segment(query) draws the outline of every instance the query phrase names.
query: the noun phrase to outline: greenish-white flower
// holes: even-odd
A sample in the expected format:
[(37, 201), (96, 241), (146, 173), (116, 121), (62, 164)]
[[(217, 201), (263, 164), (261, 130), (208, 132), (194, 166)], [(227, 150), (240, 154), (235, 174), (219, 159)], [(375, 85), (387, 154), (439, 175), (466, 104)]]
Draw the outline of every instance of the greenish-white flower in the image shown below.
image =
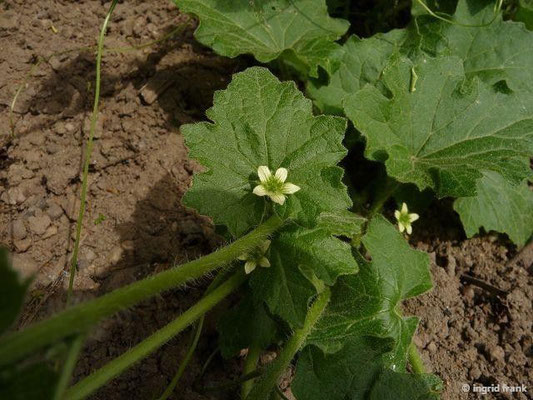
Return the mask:
[(405, 202), (402, 205), (401, 210), (395, 210), (395, 216), (398, 222), (398, 227), (400, 232), (404, 232), (404, 229), (408, 234), (412, 234), (412, 228), (411, 224), (418, 219), (419, 219), (419, 215), (415, 213), (409, 213), (408, 208)]
[(261, 183), (253, 189), (253, 193), (259, 196), (268, 196), (274, 202), (278, 204), (283, 205), (286, 199), (286, 195), (295, 193), (301, 189), (299, 186), (288, 182), (285, 182), (289, 172), (284, 168), (278, 168), (274, 174), (272, 174), (268, 166), (260, 166), (258, 169), (258, 176)]
[(264, 240), (263, 243), (252, 250), (239, 256), (238, 259), (245, 261), (245, 266), (244, 266), (246, 274), (251, 273), (258, 266), (266, 268), (270, 267), (270, 261), (264, 256), (269, 247), (271, 242), (270, 240)]

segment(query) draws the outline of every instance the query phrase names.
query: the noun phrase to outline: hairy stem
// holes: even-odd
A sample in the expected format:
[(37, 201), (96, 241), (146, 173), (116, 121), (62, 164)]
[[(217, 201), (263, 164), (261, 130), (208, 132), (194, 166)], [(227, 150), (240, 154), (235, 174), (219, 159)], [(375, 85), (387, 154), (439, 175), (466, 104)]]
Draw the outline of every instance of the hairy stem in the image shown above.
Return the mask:
[(66, 397), (70, 400), (78, 400), (87, 397), (107, 382), (121, 373), (135, 363), (142, 359), (167, 342), (173, 337), (179, 333), (212, 308), (242, 284), (246, 278), (242, 271), (239, 271), (227, 281), (202, 299), (187, 311), (163, 328), (156, 332), (136, 346), (120, 356), (116, 358), (69, 389), (66, 393)]
[[(257, 341), (252, 343), (248, 350), (248, 353), (244, 363), (243, 370), (243, 376), (246, 376), (253, 371), (256, 370), (257, 366), (260, 356), (261, 352), (261, 348)], [(254, 385), (254, 379), (243, 381), (241, 388), (241, 398), (244, 399), (247, 397)]]
[(118, 0), (113, 0), (102, 26), (98, 40), (96, 62), (96, 74), (95, 91), (93, 109), (91, 117), (90, 131), (86, 149), (83, 171), (79, 213), (76, 224), (76, 233), (73, 253), (71, 262), (70, 271), (69, 284), (67, 294), (67, 306), (70, 304), (77, 265), (79, 249), (84, 213), (85, 213), (87, 189), (88, 185), (88, 175), (93, 146), (93, 142), (98, 116), (98, 110), (100, 97), (101, 75), (101, 65), (104, 39), (109, 21), (114, 9), (117, 4)]
[(253, 388), (245, 400), (268, 400), (269, 396), (274, 389), (281, 374), (285, 371), (296, 354), (300, 349), (325, 309), (330, 299), (330, 288), (325, 288), (319, 295), (309, 310), (302, 328), (296, 330), (276, 359), (268, 368), (264, 376)]
[(55, 391), (54, 400), (62, 400), (64, 393), (70, 382), (74, 368), (80, 352), (83, 346), (84, 341), (86, 335), (82, 334), (78, 334), (72, 341), (69, 348), (61, 374), (60, 378)]
[(105, 317), (109, 316), (120, 310), (130, 307), (158, 293), (178, 286), (192, 279), (198, 278), (207, 273), (230, 262), (258, 245), (281, 226), (283, 222), (279, 217), (273, 216), (247, 235), (216, 252), (178, 267), (172, 268), (155, 275), (121, 288), (94, 300), (74, 306), (46, 320), (33, 325), (21, 332), (15, 332), (0, 338), (0, 367), (16, 361), (24, 356), (32, 354), (37, 350), (52, 343), (74, 334), (84, 332)]
[(424, 374), (426, 373), (426, 369), (423, 361), (414, 343), (411, 343), (409, 349), (408, 357), (409, 361), (414, 373), (419, 374)]
[[(198, 344), (202, 331), (205, 318), (204, 314), (198, 321), (195, 327), (194, 327), (191, 344), (174, 377), (161, 396), (158, 400), (165, 400), (172, 395), (178, 383), (193, 355)], [(229, 272), (229, 268), (228, 270), (220, 272), (211, 283), (204, 294), (204, 297), (210, 293), (222, 283), (226, 279)]]

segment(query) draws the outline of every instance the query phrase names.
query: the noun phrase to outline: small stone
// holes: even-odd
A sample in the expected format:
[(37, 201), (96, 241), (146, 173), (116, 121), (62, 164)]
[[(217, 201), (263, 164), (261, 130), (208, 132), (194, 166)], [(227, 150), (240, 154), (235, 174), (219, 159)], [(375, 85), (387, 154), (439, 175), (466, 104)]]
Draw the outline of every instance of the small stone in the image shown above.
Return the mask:
[(13, 187), (8, 190), (3, 192), (0, 198), (2, 201), (10, 205), (14, 205), (21, 204), (26, 200), (26, 197), (21, 187)]
[(32, 178), (34, 176), (34, 172), (26, 168), (20, 164), (12, 164), (8, 170), (8, 178), (10, 185), (15, 186), (22, 182), (23, 180)]
[(497, 361), (504, 362), (505, 360), (505, 352), (502, 347), (495, 345), (490, 348), (490, 357), (493, 362)]
[(51, 220), (49, 216), (45, 214), (46, 215), (38, 216), (33, 216), (29, 218), (28, 219), (29, 227), (31, 231), (35, 234), (40, 236), (44, 234), (51, 223)]
[(59, 204), (53, 201), (49, 201), (48, 204), (48, 208), (46, 212), (49, 217), (53, 220), (55, 220), (59, 218), (63, 215), (63, 211)]
[(131, 251), (135, 249), (135, 245), (134, 241), (128, 240), (121, 243), (121, 245), (122, 249), (126, 250)]
[(475, 297), (475, 292), (472, 286), (468, 285), (470, 286), (466, 286), (463, 290), (463, 294), (466, 299), (471, 300)]
[(17, 251), (21, 253), (27, 251), (31, 245), (32, 243), (31, 239), (29, 238), (25, 238), (27, 239), (18, 240), (14, 240), (14, 244)]
[(475, 366), (470, 369), (469, 374), (470, 379), (475, 380), (477, 380), (481, 375), (481, 371), (478, 366)]
[(431, 342), (427, 347), (427, 349), (429, 352), (434, 353), (437, 351), (437, 347), (435, 343), (433, 342)]
[(84, 257), (86, 260), (90, 262), (96, 259), (96, 254), (92, 249), (88, 248), (83, 251)]
[(27, 235), (27, 231), (24, 224), (22, 220), (18, 219), (13, 222), (11, 231), (14, 239), (19, 240), (24, 239)]
[(61, 149), (61, 146), (56, 143), (48, 143), (46, 146), (46, 150), (48, 154), (54, 154), (58, 153)]
[(25, 161), (29, 164), (34, 163), (38, 163), (40, 160), (42, 156), (41, 152), (40, 152), (36, 150), (30, 150), (25, 153), (23, 157)]
[(44, 239), (50, 238), (51, 237), (57, 234), (58, 230), (58, 228), (54, 225), (52, 225), (47, 228), (42, 237)]
[(110, 252), (108, 258), (109, 262), (115, 264), (119, 262), (122, 256), (123, 252), (123, 251), (122, 247), (118, 246), (115, 246)]
[(64, 127), (67, 133), (73, 133), (76, 129), (75, 125), (73, 123), (69, 122), (68, 122), (66, 123), (65, 123)]

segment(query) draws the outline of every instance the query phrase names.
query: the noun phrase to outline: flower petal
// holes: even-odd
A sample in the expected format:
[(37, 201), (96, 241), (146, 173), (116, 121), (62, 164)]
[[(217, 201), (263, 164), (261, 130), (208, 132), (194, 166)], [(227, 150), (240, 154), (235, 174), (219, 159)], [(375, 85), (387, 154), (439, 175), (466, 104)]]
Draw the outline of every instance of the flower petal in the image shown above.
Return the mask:
[(259, 266), (266, 268), (270, 267), (270, 265), (271, 265), (269, 261), (266, 257), (262, 257), (258, 262)]
[(258, 169), (258, 175), (261, 182), (263, 183), (268, 180), (271, 176), (272, 175), (270, 169), (266, 166), (259, 166)]
[(246, 274), (250, 274), (255, 269), (257, 265), (256, 261), (255, 261), (250, 260), (246, 262), (244, 267), (245, 269)]
[(286, 199), (285, 195), (281, 194), (276, 193), (272, 194), (269, 194), (269, 196), (273, 202), (277, 203), (278, 204), (283, 205)]
[(410, 215), (409, 213), (409, 221), (412, 222), (413, 222), (419, 219), (419, 215), (415, 213), (411, 213)]
[(411, 234), (412, 232), (412, 227), (410, 224), (406, 226), (406, 230), (407, 234)]
[(408, 208), (406, 203), (405, 202), (402, 204), (401, 213), (403, 214), (407, 214), (408, 212)]
[(403, 223), (398, 223), (398, 227), (400, 232), (404, 232), (405, 228), (405, 227)]
[(258, 185), (253, 189), (253, 193), (258, 196), (263, 196), (267, 195), (267, 192), (263, 185)]
[(288, 173), (287, 169), (283, 168), (278, 168), (275, 174), (275, 177), (283, 183), (287, 178)]
[(399, 210), (396, 210), (394, 213), (395, 218), (398, 220), (400, 219), (401, 214)]
[(300, 187), (294, 184), (290, 183), (286, 183), (283, 185), (282, 192), (285, 194), (291, 194), (295, 193), (301, 189)]

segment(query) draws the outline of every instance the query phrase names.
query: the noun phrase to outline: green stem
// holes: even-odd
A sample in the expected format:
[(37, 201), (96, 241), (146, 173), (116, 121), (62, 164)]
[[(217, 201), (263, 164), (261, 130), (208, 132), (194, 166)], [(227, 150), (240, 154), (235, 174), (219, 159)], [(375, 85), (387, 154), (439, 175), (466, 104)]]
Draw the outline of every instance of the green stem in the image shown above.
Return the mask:
[(319, 295), (309, 310), (306, 317), (303, 328), (295, 330), (294, 334), (287, 342), (285, 346), (276, 359), (268, 368), (264, 376), (253, 388), (245, 400), (266, 400), (277, 384), (280, 375), (285, 371), (296, 354), (300, 349), (328, 304), (330, 297), (330, 289), (326, 288)]
[(409, 357), (409, 362), (412, 368), (414, 373), (419, 374), (424, 374), (426, 373), (426, 369), (423, 361), (414, 343), (411, 343), (409, 348), (408, 359)]
[[(244, 363), (243, 370), (243, 376), (246, 376), (252, 372), (256, 370), (262, 349), (261, 348), (258, 341), (254, 341), (249, 348), (247, 356)], [(243, 381), (241, 389), (241, 398), (245, 400), (252, 389), (254, 384), (254, 379)], [(258, 334), (254, 337), (257, 338)]]
[(203, 389), (202, 393), (206, 393), (219, 392), (223, 391), (237, 388), (242, 382), (249, 380), (254, 379), (262, 375), (264, 371), (261, 369), (257, 369), (245, 375), (243, 375), (236, 380), (227, 382), (223, 382), (223, 383), (211, 386), (208, 386)]
[[(193, 333), (191, 344), (174, 377), (161, 396), (158, 400), (166, 400), (172, 394), (192, 357), (197, 346), (202, 332), (205, 316), (202, 316), (197, 323)], [(204, 295), (204, 297), (221, 284), (227, 277), (229, 270), (222, 271), (216, 276), (207, 289)]]
[(280, 388), (276, 384), (275, 390), (278, 396), (283, 400), (289, 400), (284, 394)]
[(226, 247), (216, 252), (178, 267), (173, 268), (116, 290), (103, 296), (88, 302), (74, 306), (46, 320), (33, 325), (21, 332), (14, 332), (0, 338), (0, 367), (14, 362), (23, 357), (34, 353), (38, 349), (71, 335), (85, 331), (105, 317), (109, 316), (120, 310), (130, 307), (158, 293), (178, 286), (192, 279), (198, 278), (207, 273), (230, 262), (258, 245), (281, 226), (283, 222), (279, 217), (273, 216), (250, 233)]
[(88, 175), (93, 146), (93, 142), (98, 116), (98, 110), (100, 97), (101, 75), (101, 65), (104, 40), (109, 21), (114, 9), (117, 4), (118, 0), (113, 0), (103, 23), (98, 40), (96, 63), (96, 71), (95, 94), (90, 126), (90, 131), (85, 156), (85, 160), (83, 169), (82, 184), (80, 200), (80, 207), (76, 225), (76, 233), (73, 254), (71, 262), (69, 284), (67, 294), (67, 306), (70, 304), (77, 265), (82, 226), (86, 205), (86, 199), (88, 183)]
[(74, 368), (85, 339), (86, 334), (80, 334), (75, 337), (72, 341), (64, 364), (60, 378), (55, 391), (54, 400), (59, 400), (63, 399), (63, 396), (66, 389), (70, 382)]
[(194, 331), (194, 336), (191, 344), (174, 377), (161, 396), (158, 400), (166, 400), (171, 396), (175, 389), (179, 380), (183, 374), (198, 344), (199, 339), (201, 335), (205, 318), (202, 316), (199, 320), (196, 327)]
[(116, 358), (69, 389), (66, 394), (66, 398), (70, 400), (77, 400), (85, 398), (109, 381), (138, 361), (144, 358), (164, 344), (199, 318), (212, 308), (237, 288), (245, 281), (246, 277), (242, 271), (239, 271), (227, 281), (202, 299), (192, 307), (173, 321), (153, 334), (136, 346), (120, 356)]

